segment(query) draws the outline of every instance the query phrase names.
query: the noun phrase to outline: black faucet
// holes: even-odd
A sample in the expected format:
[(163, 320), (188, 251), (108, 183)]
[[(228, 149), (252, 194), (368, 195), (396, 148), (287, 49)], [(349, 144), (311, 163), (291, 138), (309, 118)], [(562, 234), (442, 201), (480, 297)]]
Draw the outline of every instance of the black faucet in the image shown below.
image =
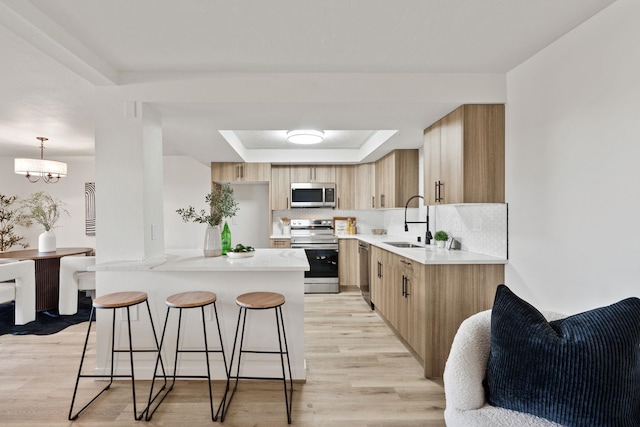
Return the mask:
[(429, 229), (429, 205), (426, 206), (427, 212), (426, 217), (426, 221), (422, 222), (416, 221), (418, 222), (408, 221), (406, 217), (408, 205), (414, 198), (420, 198), (424, 200), (423, 196), (418, 195), (414, 195), (408, 199), (405, 205), (404, 222), (404, 228), (405, 232), (408, 232), (408, 224), (426, 224), (425, 243), (426, 245), (430, 245), (430, 243), (433, 237)]

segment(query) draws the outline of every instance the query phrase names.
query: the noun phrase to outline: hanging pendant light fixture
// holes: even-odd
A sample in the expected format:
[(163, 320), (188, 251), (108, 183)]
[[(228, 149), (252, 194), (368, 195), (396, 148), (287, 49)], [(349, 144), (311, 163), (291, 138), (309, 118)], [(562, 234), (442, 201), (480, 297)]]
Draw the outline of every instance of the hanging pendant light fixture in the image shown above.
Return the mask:
[(44, 148), (44, 142), (49, 139), (45, 137), (36, 137), (40, 142), (40, 159), (16, 158), (14, 162), (14, 172), (18, 174), (25, 175), (29, 181), (33, 183), (38, 182), (42, 178), (45, 183), (56, 183), (62, 177), (66, 177), (67, 173), (67, 163), (49, 160), (44, 160), (43, 156)]

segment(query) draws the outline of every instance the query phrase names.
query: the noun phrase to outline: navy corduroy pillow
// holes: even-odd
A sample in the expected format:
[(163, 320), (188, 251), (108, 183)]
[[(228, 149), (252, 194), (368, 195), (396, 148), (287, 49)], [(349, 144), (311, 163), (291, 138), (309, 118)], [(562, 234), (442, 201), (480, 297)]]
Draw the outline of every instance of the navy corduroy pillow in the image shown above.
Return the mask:
[(614, 304), (550, 322), (530, 304), (518, 297), (505, 286), (500, 284), (496, 293), (491, 322), (491, 347), (485, 383), (488, 401), (491, 405), (532, 414), (569, 427), (640, 427), (640, 298), (629, 298)]

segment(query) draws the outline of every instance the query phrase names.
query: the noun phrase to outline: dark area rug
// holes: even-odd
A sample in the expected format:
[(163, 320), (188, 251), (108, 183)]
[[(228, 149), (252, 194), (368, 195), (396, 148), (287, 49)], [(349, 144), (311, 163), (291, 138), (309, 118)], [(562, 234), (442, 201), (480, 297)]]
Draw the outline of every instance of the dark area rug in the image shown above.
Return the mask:
[(57, 310), (54, 312), (42, 312), (36, 313), (36, 320), (24, 325), (14, 325), (14, 303), (0, 304), (0, 335), (8, 334), (17, 335), (48, 335), (56, 333), (72, 325), (88, 321), (91, 309), (91, 298), (86, 297), (84, 291), (80, 291), (78, 298), (78, 313), (74, 315), (57, 315)]

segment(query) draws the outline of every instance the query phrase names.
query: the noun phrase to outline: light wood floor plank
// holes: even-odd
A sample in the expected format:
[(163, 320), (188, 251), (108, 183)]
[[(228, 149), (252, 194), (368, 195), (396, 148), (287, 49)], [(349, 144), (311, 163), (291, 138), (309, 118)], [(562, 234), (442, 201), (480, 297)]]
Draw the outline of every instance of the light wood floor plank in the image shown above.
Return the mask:
[[(306, 295), (305, 300), (305, 334), (308, 375), (307, 382), (294, 384), (292, 426), (404, 427), (443, 427), (444, 394), (442, 384), (424, 378), (422, 368), (377, 315), (370, 311), (355, 288), (336, 295)], [(118, 381), (109, 392), (72, 423), (66, 420), (86, 328), (84, 322), (49, 336), (0, 336), (0, 426), (39, 426), (171, 426), (188, 425), (192, 427), (210, 426), (206, 382), (196, 380), (180, 381), (149, 423), (132, 420), (131, 388), (128, 382)], [(277, 382), (246, 381), (241, 383), (223, 425), (231, 427), (287, 427), (282, 384)], [(79, 393), (87, 396), (100, 385), (85, 380)], [(149, 381), (139, 381), (140, 408), (148, 392)], [(213, 387), (218, 400), (224, 384), (216, 382)]]

